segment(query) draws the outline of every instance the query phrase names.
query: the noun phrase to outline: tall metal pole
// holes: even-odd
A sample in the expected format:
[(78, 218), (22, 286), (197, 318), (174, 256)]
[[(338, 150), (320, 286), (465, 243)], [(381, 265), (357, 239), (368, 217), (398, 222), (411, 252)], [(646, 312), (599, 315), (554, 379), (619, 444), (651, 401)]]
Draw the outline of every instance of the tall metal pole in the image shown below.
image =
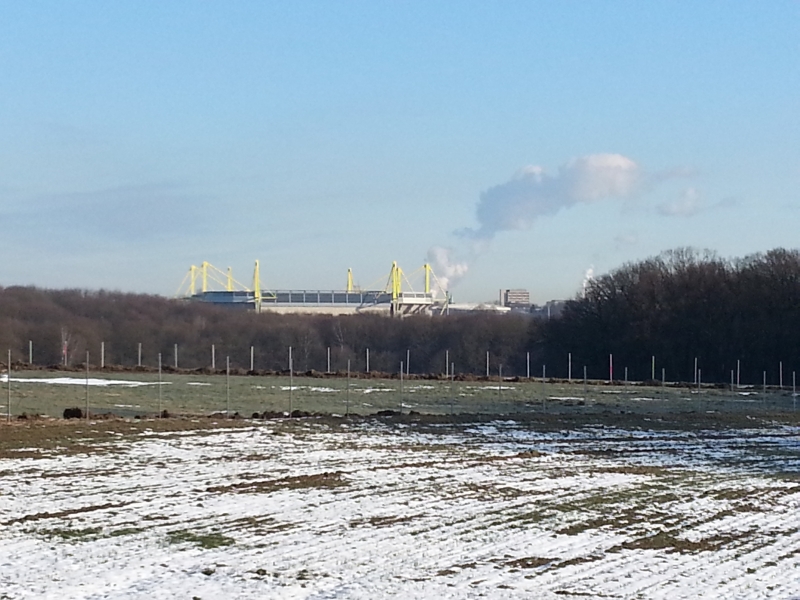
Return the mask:
[(226, 355), (226, 417), (230, 417), (230, 357)]
[(651, 381), (655, 381), (655, 356), (654, 354), (651, 358)]
[(613, 354), (609, 354), (609, 382), (612, 383), (613, 381)]
[(178, 366), (178, 345), (176, 342), (174, 345), (174, 366), (177, 370)]
[(250, 345), (250, 371), (253, 372), (254, 370), (254, 346)]
[(101, 359), (100, 366), (102, 370), (105, 366), (105, 342), (101, 340)]
[(369, 355), (369, 348), (366, 348), (366, 372), (368, 373), (370, 372)]
[(141, 342), (139, 343), (138, 344), (138, 359), (137, 363), (138, 367), (142, 367), (142, 346)]
[(526, 369), (527, 379), (530, 379), (530, 351), (526, 352)]
[(33, 364), (33, 344), (32, 340), (29, 340), (29, 359), (28, 364), (31, 365)]
[(406, 377), (407, 379), (410, 373), (410, 349), (407, 349), (405, 367), (406, 365)]
[(489, 377), (489, 351), (487, 351), (486, 354), (486, 374), (487, 380)]
[(779, 389), (783, 390), (783, 363), (781, 360), (779, 363)]
[(211, 344), (211, 368), (212, 370), (216, 370), (215, 354), (215, 344)]
[(698, 359), (696, 356), (694, 359), (694, 383), (696, 384), (698, 381)]

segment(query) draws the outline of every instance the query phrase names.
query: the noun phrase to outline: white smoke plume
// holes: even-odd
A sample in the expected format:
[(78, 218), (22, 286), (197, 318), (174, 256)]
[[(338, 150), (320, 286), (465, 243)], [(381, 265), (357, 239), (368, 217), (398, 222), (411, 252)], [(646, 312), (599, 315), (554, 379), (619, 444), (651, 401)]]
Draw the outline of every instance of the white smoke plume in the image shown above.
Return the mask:
[(582, 289), (584, 297), (590, 284), (594, 279), (594, 266), (592, 265), (585, 271), (584, 278), (582, 284)]
[(437, 246), (433, 246), (428, 250), (427, 257), (427, 262), (431, 265), (440, 285), (445, 291), (449, 291), (457, 284), (459, 280), (465, 276), (468, 270), (469, 266), (467, 261), (461, 261), (454, 259), (454, 249)]
[(469, 266), (489, 245), (498, 232), (530, 229), (539, 217), (551, 215), (580, 203), (590, 203), (608, 199), (621, 199), (633, 196), (647, 183), (642, 170), (636, 162), (620, 154), (593, 154), (572, 159), (551, 175), (542, 166), (533, 165), (522, 168), (509, 181), (492, 187), (481, 193), (476, 209), (478, 227), (458, 230), (454, 232), (461, 241), (459, 250), (434, 245), (428, 252), (428, 261), (445, 289), (450, 289), (467, 273)]
[(461, 229), (460, 234), (474, 240), (489, 241), (500, 231), (529, 229), (539, 217), (551, 215), (580, 203), (589, 203), (605, 199), (629, 197), (636, 193), (642, 184), (642, 172), (636, 162), (620, 154), (594, 154), (573, 159), (561, 166), (556, 174), (548, 174), (542, 166), (528, 166), (523, 168), (508, 182), (492, 187), (482, 193), (476, 209), (476, 215), (480, 225), (478, 229)]

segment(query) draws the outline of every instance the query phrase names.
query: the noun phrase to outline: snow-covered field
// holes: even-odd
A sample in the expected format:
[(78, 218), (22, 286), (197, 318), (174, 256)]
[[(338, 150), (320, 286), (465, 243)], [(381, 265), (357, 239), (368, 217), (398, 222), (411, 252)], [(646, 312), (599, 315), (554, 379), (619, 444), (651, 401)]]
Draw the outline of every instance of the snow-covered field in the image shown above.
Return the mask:
[(800, 429), (787, 427), (717, 432), (663, 432), (587, 427), (574, 431), (540, 433), (510, 421), (442, 428), (376, 422), (344, 423), (312, 421), (259, 423), (247, 428), (116, 435), (84, 454), (45, 450), (38, 456), (0, 460), (0, 599), (242, 598), (554, 598), (800, 598)]

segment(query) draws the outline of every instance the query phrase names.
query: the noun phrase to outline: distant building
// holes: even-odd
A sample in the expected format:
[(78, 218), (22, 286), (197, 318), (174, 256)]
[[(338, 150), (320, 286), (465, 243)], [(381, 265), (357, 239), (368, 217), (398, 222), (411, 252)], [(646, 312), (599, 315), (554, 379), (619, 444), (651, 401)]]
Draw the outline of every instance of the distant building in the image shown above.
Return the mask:
[(567, 302), (560, 300), (552, 300), (541, 306), (532, 306), (530, 310), (532, 316), (543, 319), (548, 319), (560, 316), (564, 307)]
[(510, 308), (518, 309), (523, 308), (527, 309), (531, 306), (529, 290), (523, 289), (508, 289), (501, 291), (501, 305)]

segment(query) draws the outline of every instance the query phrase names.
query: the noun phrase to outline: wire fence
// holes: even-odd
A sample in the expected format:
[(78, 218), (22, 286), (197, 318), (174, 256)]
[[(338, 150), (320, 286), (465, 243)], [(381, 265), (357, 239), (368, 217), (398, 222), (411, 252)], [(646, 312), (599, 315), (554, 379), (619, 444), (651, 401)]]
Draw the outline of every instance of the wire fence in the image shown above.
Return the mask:
[(593, 379), (586, 377), (567, 379), (548, 378), (545, 366), (539, 378), (504, 377), (501, 367), (496, 375), (473, 377), (460, 376), (452, 364), (438, 377), (420, 377), (408, 372), (403, 360), (395, 373), (384, 376), (369, 376), (348, 370), (344, 373), (296, 374), (287, 348), (287, 372), (278, 374), (234, 373), (228, 356), (220, 357), (220, 369), (195, 371), (164, 370), (161, 355), (156, 369), (144, 371), (91, 370), (89, 355), (80, 367), (66, 372), (40, 369), (13, 362), (11, 372), (1, 375), (6, 389), (6, 420), (25, 415), (63, 416), (65, 410), (80, 409), (80, 416), (111, 414), (126, 417), (181, 414), (253, 417), (266, 415), (419, 413), (424, 414), (486, 414), (509, 415), (604, 411), (627, 413), (704, 413), (746, 411), (758, 413), (797, 411), (796, 380), (792, 372), (791, 387), (739, 385), (725, 386), (704, 384), (701, 379), (691, 385), (662, 381), (657, 385), (641, 382)]

